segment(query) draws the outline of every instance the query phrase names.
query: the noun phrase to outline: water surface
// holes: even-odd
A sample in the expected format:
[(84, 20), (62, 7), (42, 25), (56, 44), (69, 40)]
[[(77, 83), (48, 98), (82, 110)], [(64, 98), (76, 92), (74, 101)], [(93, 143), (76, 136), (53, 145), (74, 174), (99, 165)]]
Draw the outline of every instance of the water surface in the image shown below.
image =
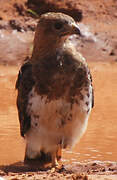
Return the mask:
[[(117, 63), (102, 63), (97, 62), (93, 63), (89, 63), (93, 77), (94, 86), (95, 92), (95, 106), (91, 114), (87, 130), (85, 134), (81, 140), (72, 151), (68, 150), (63, 152), (63, 161), (66, 162), (78, 163), (79, 162), (88, 162), (93, 160), (106, 161), (117, 161), (117, 145), (116, 141), (117, 131)], [(20, 136), (19, 129), (19, 125), (16, 106), (16, 97), (17, 93), (15, 90), (15, 86), (16, 76), (18, 72), (18, 67), (14, 66), (0, 66), (0, 165), (4, 165), (14, 163), (19, 161), (23, 161), (24, 154), (25, 144), (24, 140)]]

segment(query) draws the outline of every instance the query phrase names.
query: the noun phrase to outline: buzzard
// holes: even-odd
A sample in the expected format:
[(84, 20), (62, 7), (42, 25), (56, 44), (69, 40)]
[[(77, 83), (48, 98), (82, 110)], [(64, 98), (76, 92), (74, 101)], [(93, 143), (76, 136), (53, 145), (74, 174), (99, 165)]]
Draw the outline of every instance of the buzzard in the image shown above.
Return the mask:
[(50, 160), (54, 167), (58, 165), (58, 161), (61, 157), (61, 150), (64, 148), (68, 148), (74, 146), (79, 140), (85, 131), (86, 129), (89, 115), (93, 106), (93, 92), (91, 75), (89, 69), (85, 60), (72, 44), (69, 39), (69, 36), (76, 33), (79, 37), (82, 36), (78, 26), (75, 22), (73, 18), (65, 14), (61, 13), (47, 13), (42, 15), (41, 14), (36, 30), (34, 41), (34, 46), (31, 58), (29, 58), (25, 61), (20, 70), (18, 76), (16, 83), (16, 89), (18, 90), (17, 103), (18, 112), (20, 125), (20, 130), (21, 136), (26, 139), (25, 161), (29, 160), (38, 159), (41, 161)]

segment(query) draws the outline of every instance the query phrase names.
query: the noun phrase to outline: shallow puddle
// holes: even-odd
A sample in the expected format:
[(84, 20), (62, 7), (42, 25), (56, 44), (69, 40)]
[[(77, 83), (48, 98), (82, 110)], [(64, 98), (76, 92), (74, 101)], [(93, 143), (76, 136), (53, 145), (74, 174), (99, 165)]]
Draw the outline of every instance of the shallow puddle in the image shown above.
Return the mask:
[[(95, 107), (92, 112), (90, 117), (88, 126), (87, 130), (85, 134), (81, 140), (72, 151), (68, 150), (63, 152), (63, 161), (67, 163), (68, 162), (76, 163), (81, 162), (96, 160), (103, 161), (117, 161), (117, 145), (116, 141), (117, 131), (117, 63), (110, 64), (108, 63), (102, 63), (97, 62), (93, 63), (89, 63), (93, 77), (93, 81), (95, 92)], [(16, 106), (16, 96), (17, 92), (15, 90), (15, 86), (16, 76), (18, 72), (18, 67), (8, 66), (0, 66), (0, 165), (11, 164), (19, 161), (23, 161), (25, 145), (24, 140), (20, 137), (19, 130), (19, 125)]]

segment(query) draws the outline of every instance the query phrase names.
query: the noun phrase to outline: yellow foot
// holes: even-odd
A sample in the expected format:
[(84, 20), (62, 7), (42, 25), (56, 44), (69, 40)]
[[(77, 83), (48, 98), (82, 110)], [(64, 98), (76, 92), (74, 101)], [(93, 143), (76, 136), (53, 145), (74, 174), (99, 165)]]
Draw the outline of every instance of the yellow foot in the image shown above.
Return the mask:
[(50, 155), (52, 155), (52, 167), (51, 172), (59, 171), (63, 170), (63, 165), (60, 163), (59, 165), (58, 160), (58, 156), (61, 156), (61, 149), (60, 148), (56, 151), (58, 152), (54, 152)]
[(64, 169), (64, 165), (62, 164), (58, 164), (57, 162), (56, 166), (52, 166), (51, 171), (51, 173), (58, 172), (62, 172)]

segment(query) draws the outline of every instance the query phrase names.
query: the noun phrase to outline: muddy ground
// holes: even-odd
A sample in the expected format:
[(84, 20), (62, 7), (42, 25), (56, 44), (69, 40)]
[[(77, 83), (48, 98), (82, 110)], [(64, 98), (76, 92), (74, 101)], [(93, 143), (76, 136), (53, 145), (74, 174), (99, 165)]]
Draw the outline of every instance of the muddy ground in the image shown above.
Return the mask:
[[(116, 82), (117, 78), (117, 69), (116, 71), (117, 63), (117, 0), (107, 0), (109, 1), (102, 0), (90, 1), (86, 0), (82, 1), (67, 0), (61, 1), (57, 0), (56, 3), (51, 0), (46, 0), (44, 1), (38, 0), (38, 5), (36, 0), (1, 0), (0, 3), (0, 74), (0, 78), (2, 81), (3, 74), (7, 74), (9, 76), (6, 76), (11, 83), (13, 87), (15, 82), (19, 67), (26, 56), (31, 54), (33, 45), (32, 45), (34, 34), (35, 28), (38, 20), (38, 16), (42, 13), (49, 11), (61, 11), (73, 16), (79, 23), (80, 28), (85, 37), (83, 39), (79, 39), (76, 37), (71, 37), (71, 40), (79, 51), (82, 53), (89, 63), (91, 70), (102, 69), (106, 70), (106, 67), (109, 71), (109, 77), (112, 76), (111, 80), (113, 85), (113, 88), (117, 89)], [(39, 169), (38, 167), (34, 167), (24, 166), (23, 163), (6, 165), (0, 166), (0, 176), (6, 179), (10, 179), (14, 180), (21, 179), (73, 179), (94, 180), (98, 179), (113, 180), (117, 179), (117, 163), (113, 162), (91, 162), (86, 164), (80, 163), (77, 165), (70, 164), (65, 166), (65, 168), (57, 172), (53, 172), (49, 169)], [(100, 74), (99, 74), (94, 78), (95, 89), (99, 89), (96, 84), (100, 85), (104, 83), (105, 77), (100, 76), (103, 80), (99, 82)], [(109, 91), (103, 87), (103, 92), (108, 95)], [(14, 103), (16, 97), (13, 95), (13, 100), (11, 99), (10, 103)], [(8, 94), (7, 87), (7, 83), (4, 93)], [(1, 80), (0, 82), (0, 87), (4, 86), (3, 85)], [(97, 98), (98, 100), (100, 98), (101, 94), (99, 94)], [(115, 106), (114, 102), (111, 106)], [(2, 99), (2, 92), (0, 96)], [(104, 100), (103, 104), (107, 102)], [(3, 106), (3, 110), (6, 105)]]
[(57, 179), (57, 180), (61, 179), (82, 180), (98, 180), (96, 179), (103, 180), (116, 180), (117, 178), (116, 174), (117, 172), (117, 167), (116, 163), (91, 163), (83, 164), (78, 163), (80, 164), (74, 166), (66, 165), (65, 168), (63, 168), (54, 172), (53, 171), (52, 169), (41, 169), (32, 167), (21, 166), (21, 164), (15, 164), (13, 165), (0, 167), (1, 170), (0, 175), (6, 179), (11, 180), (20, 180), (18, 179), (25, 180), (27, 179), (32, 180), (38, 180), (47, 179), (52, 180)]

